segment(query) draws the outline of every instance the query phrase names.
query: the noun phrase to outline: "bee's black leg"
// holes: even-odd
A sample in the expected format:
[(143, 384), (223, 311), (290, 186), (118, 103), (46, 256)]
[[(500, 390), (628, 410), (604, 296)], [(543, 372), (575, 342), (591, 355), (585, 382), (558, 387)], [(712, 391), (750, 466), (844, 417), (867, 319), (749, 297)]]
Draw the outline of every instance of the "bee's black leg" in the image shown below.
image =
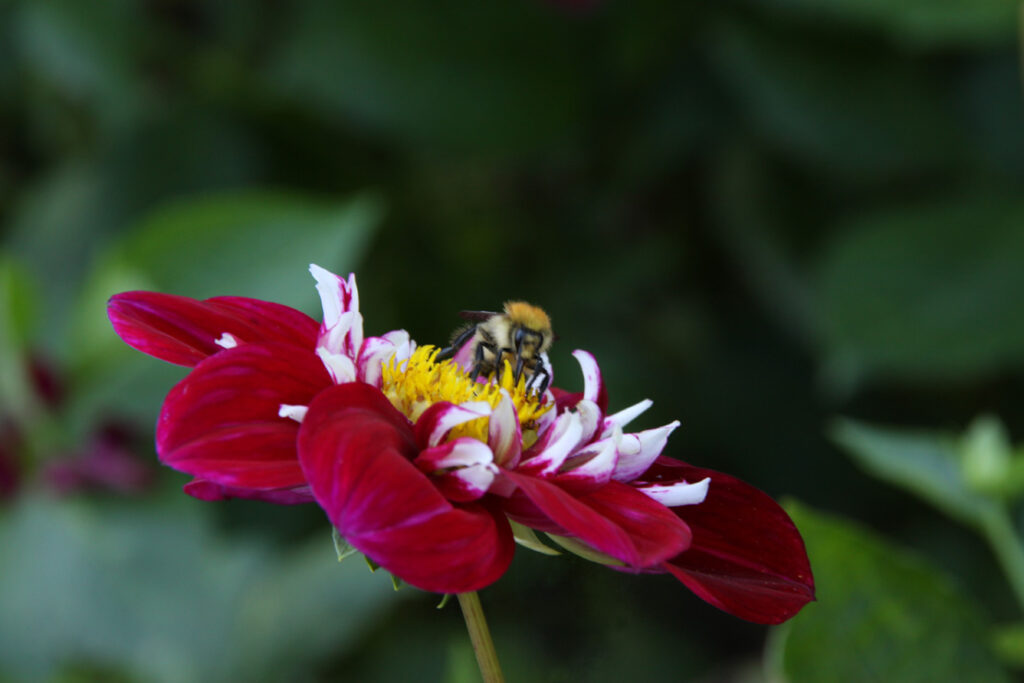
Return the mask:
[(536, 369), (527, 386), (527, 390), (532, 385), (537, 378), (541, 377), (538, 390), (538, 395), (543, 395), (547, 389), (550, 382), (550, 375), (545, 367), (539, 361)]
[(452, 358), (461, 346), (465, 344), (476, 332), (477, 326), (471, 325), (461, 332), (452, 340), (451, 345), (439, 351), (435, 359), (436, 361), (446, 360)]
[(481, 342), (477, 344), (475, 351), (473, 368), (470, 374), (470, 378), (472, 381), (476, 381), (484, 365), (484, 349), (490, 350), (492, 353), (496, 353), (494, 346), (486, 342)]

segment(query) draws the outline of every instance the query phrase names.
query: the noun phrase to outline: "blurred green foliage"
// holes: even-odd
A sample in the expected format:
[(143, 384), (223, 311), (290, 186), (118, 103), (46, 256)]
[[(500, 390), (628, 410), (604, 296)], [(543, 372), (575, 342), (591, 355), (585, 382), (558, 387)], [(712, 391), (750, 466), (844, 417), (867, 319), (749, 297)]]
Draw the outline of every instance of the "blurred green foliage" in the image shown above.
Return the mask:
[[(990, 625), (1021, 620), (996, 561), (970, 532), (912, 501), (909, 491), (968, 523), (992, 501), (962, 486), (952, 441), (866, 426), (874, 422), (953, 432), (984, 411), (1003, 417), (1013, 443), (1024, 435), (1024, 329), (1017, 299), (1024, 286), (1024, 125), (1015, 0), (779, 0), (594, 2), (576, 9), (553, 0), (399, 3), (154, 0), (10, 0), (0, 3), (0, 493), (13, 461), (21, 488), (0, 510), (0, 680), (369, 680), (463, 680), (467, 652), (457, 613), (406, 587), (395, 602), (387, 578), (337, 570), (321, 511), (237, 502), (214, 505), (162, 494), (185, 479), (155, 465), (151, 432), (161, 398), (183, 372), (123, 348), (106, 325), (102, 303), (115, 290), (149, 288), (196, 296), (233, 294), (273, 299), (317, 313), (308, 263), (357, 274), (368, 334), (404, 327), (421, 343), (446, 342), (461, 309), (492, 309), (513, 296), (536, 301), (550, 312), (560, 339), (552, 354), (556, 383), (571, 389), (582, 385), (569, 351), (580, 346), (597, 354), (615, 409), (649, 396), (656, 401), (640, 428), (681, 419), (668, 454), (738, 475), (776, 496), (789, 494), (814, 506), (799, 509), (823, 599), (792, 623), (780, 672), (793, 682), (872, 650), (871, 638), (833, 659), (828, 639), (884, 610), (903, 612), (896, 636), (940, 634), (919, 652), (971, 652), (971, 673), (995, 672), (979, 636), (951, 620)], [(508, 576), (483, 595), (510, 680), (756, 680), (764, 630), (721, 615), (666, 577), (628, 577), (576, 560), (520, 552)], [(56, 501), (47, 492), (47, 466), (73, 458), (112, 420), (131, 427), (134, 454), (161, 476), (157, 489), (124, 499), (99, 491)], [(935, 662), (907, 651), (907, 659), (871, 659), (907, 680), (926, 675)], [(833, 435), (878, 482), (858, 470), (825, 435), (829, 417), (852, 415)], [(813, 513), (814, 507), (856, 518), (889, 540)], [(888, 600), (858, 615), (848, 607), (859, 594)], [(920, 593), (892, 595), (903, 584), (921, 584)], [(834, 680), (858, 680), (833, 666)]]

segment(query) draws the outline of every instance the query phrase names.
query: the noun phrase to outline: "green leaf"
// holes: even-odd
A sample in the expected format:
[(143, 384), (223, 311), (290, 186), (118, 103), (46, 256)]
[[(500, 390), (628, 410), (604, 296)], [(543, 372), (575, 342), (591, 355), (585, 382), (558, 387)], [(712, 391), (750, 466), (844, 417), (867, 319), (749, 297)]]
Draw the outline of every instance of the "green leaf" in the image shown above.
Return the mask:
[(827, 0), (759, 0), (760, 4), (807, 15), (818, 20), (831, 20), (838, 23), (883, 31), (896, 40), (910, 45), (933, 48), (963, 46), (1006, 45), (1014, 39), (1018, 0)]
[(295, 25), (283, 27), (284, 43), (267, 72), (267, 90), (323, 110), (332, 119), (340, 115), (372, 129), (415, 143), (461, 149), (521, 152), (524, 147), (536, 147), (570, 131), (583, 104), (580, 52), (572, 49), (574, 38), (569, 18), (534, 3), (422, 3), (409, 0), (381, 4), (345, 1), (329, 3), (301, 3)]
[(831, 365), (849, 364), (858, 376), (878, 375), (914, 379), (967, 379), (1024, 361), (1024, 317), (1019, 314), (1018, 298), (1024, 287), (1024, 205), (1018, 195), (957, 198), (871, 214), (842, 227), (821, 259), (817, 308)]
[(0, 670), (0, 680), (48, 680), (55, 672), (77, 662), (95, 662), (132, 673), (131, 679), (159, 683), (177, 681), (305, 680), (317, 663), (353, 647), (396, 600), (395, 594), (356, 564), (338, 565), (320, 539), (287, 552), (250, 540), (229, 539), (215, 532), (202, 514), (203, 506), (176, 493), (173, 502), (106, 504), (24, 498), (0, 519), (0, 541), (8, 551), (0, 555)]
[(785, 31), (766, 26), (736, 22), (720, 25), (713, 43), (713, 56), (750, 126), (789, 156), (803, 161), (816, 172), (830, 171), (847, 182), (884, 184), (887, 180), (954, 165), (958, 161), (963, 136), (948, 106), (942, 101), (940, 85), (920, 65), (900, 55), (880, 52), (876, 46), (841, 37)]
[(970, 599), (929, 563), (848, 521), (827, 516), (800, 505), (786, 506), (803, 537), (814, 568), (818, 600), (772, 634), (767, 655), (770, 667), (779, 679), (803, 683), (830, 682), (840, 679), (847, 683), (885, 681), (908, 683), (942, 681), (993, 683), (1010, 680), (988, 649), (988, 623)]
[(981, 528), (1000, 510), (993, 501), (969, 488), (963, 477), (958, 442), (954, 437), (935, 434), (910, 432), (880, 428), (847, 419), (840, 419), (833, 423), (829, 433), (866, 472), (880, 479), (908, 491), (935, 506), (950, 516), (969, 526)]
[(91, 6), (71, 0), (41, 0), (20, 4), (20, 12), (15, 13), (14, 36), (20, 55), (35, 76), (63, 92), (70, 101), (87, 100), (110, 127), (124, 122), (137, 111), (141, 102), (141, 80), (137, 71), (145, 45), (140, 27), (143, 18), (137, 4), (124, 0), (116, 0)]

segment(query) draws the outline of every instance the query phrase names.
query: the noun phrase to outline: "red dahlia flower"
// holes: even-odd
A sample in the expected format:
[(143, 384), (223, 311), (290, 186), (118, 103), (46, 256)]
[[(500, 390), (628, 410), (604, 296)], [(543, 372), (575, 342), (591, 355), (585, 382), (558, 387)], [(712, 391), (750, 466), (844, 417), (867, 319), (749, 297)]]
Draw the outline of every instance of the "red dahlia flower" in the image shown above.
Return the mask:
[(281, 503), (316, 501), (348, 543), (403, 580), (425, 590), (448, 593), (472, 592), (497, 580), (510, 564), (515, 543), (552, 554), (534, 532), (540, 531), (566, 549), (623, 571), (671, 573), (706, 601), (734, 615), (760, 623), (782, 623), (813, 598), (813, 579), (801, 538), (785, 512), (764, 493), (732, 477), (660, 456), (675, 423), (629, 434), (623, 428), (652, 404), (648, 400), (609, 415), (607, 395), (596, 360), (584, 350), (573, 353), (583, 369), (585, 389), (576, 395), (553, 388), (539, 396), (507, 367), (499, 381), (472, 380), (465, 365), (466, 352), (439, 363), (433, 346), (415, 347), (404, 330), (364, 339), (354, 276), (344, 280), (312, 265), (325, 312), (321, 326), (293, 308), (251, 299), (222, 297), (201, 301), (157, 293), (129, 292), (112, 297), (108, 312), (118, 334), (133, 347), (167, 361), (195, 367), (166, 398), (157, 427), (157, 452), (164, 463), (195, 476), (185, 492), (207, 500), (246, 496)]

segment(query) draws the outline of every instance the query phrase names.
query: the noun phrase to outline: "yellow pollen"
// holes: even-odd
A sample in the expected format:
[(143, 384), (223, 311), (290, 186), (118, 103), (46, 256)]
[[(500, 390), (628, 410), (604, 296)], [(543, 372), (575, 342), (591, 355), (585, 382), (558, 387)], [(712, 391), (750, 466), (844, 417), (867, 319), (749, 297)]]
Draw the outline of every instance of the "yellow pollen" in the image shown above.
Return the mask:
[[(514, 383), (514, 375), (510, 362), (505, 360), (500, 384), (492, 380), (485, 383), (474, 381), (454, 360), (436, 361), (437, 348), (429, 345), (417, 348), (408, 360), (398, 362), (393, 358), (383, 366), (382, 391), (396, 408), (414, 422), (432, 405), (439, 402), (458, 404), (483, 400), (493, 408), (501, 401), (503, 389), (510, 395), (514, 403), (523, 434), (524, 448), (528, 448), (536, 439), (537, 419), (552, 407), (550, 403), (542, 403), (535, 390), (526, 390), (526, 376), (521, 376), (518, 383)], [(468, 436), (487, 442), (489, 418), (479, 418), (459, 425), (452, 430), (449, 439)]]

